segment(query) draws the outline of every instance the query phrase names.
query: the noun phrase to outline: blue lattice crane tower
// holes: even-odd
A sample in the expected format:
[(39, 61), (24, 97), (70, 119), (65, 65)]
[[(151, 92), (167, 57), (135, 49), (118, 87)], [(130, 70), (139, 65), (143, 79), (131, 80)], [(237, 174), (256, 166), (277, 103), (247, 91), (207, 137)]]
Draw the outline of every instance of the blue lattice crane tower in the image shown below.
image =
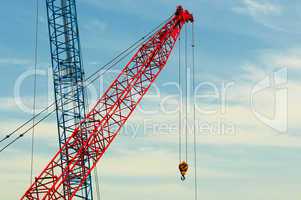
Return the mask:
[[(85, 102), (84, 79), (84, 73), (82, 64), (79, 33), (78, 29), (77, 14), (75, 0), (46, 0), (49, 34), (51, 54), (52, 65), (57, 118), (59, 141), (60, 148), (65, 144), (72, 133), (79, 123), (85, 116)], [(90, 175), (77, 193), (76, 198), (77, 199), (93, 200), (92, 187), (92, 182), (91, 175)], [(66, 173), (67, 178), (63, 186), (64, 200), (69, 198), (72, 185), (77, 185), (80, 180), (71, 173)], [(70, 147), (61, 153), (61, 169), (65, 168), (69, 163), (69, 158), (78, 151), (77, 147)], [(89, 169), (90, 165), (89, 160), (84, 154), (82, 157), (82, 166), (74, 170), (78, 173), (86, 174), (85, 169)], [(87, 136), (84, 132), (81, 136), (83, 141), (85, 140)]]

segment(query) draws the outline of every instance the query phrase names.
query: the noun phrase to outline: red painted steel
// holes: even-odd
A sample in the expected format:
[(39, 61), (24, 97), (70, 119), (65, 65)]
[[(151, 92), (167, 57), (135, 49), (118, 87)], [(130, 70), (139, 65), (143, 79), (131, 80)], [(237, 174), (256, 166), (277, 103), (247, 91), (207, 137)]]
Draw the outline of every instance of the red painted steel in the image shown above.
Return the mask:
[[(142, 45), (138, 51), (113, 82), (104, 94), (81, 123), (81, 128), (76, 129), (66, 143), (56, 154), (47, 165), (40, 175), (35, 178), (35, 182), (29, 188), (21, 199), (24, 200), (53, 200), (64, 199), (69, 200), (75, 197), (78, 190), (104, 154), (122, 127), (126, 122), (134, 110), (166, 64), (172, 50), (178, 38), (180, 31), (185, 23), (193, 21), (193, 16), (186, 10), (179, 6), (174, 16), (146, 42)], [(77, 179), (79, 184), (67, 186), (71, 193), (64, 196), (63, 186), (68, 178)], [(66, 152), (68, 152), (68, 163), (61, 163), (60, 155)], [(83, 157), (88, 157), (91, 161), (91, 167), (89, 168), (82, 164)], [(84, 139), (84, 135), (89, 136)], [(65, 166), (62, 170), (61, 166)]]

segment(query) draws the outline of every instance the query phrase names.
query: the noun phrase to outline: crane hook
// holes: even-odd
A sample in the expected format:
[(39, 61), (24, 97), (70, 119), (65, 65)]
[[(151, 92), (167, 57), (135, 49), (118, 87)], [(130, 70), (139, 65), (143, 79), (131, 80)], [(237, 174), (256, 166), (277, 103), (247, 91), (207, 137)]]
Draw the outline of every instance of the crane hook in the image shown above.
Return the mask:
[(187, 178), (185, 176), (187, 172), (189, 167), (187, 163), (184, 161), (183, 161), (179, 164), (179, 168), (181, 175), (181, 180), (183, 181)]

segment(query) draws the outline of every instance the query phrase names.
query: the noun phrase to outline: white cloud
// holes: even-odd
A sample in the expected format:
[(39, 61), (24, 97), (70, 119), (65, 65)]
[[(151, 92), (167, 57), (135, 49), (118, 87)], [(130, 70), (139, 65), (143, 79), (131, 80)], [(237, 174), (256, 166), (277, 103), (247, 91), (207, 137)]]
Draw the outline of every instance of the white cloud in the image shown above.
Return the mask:
[(236, 11), (241, 12), (249, 12), (247, 13), (253, 16), (262, 15), (280, 14), (282, 10), (282, 7), (279, 5), (270, 3), (269, 1), (248, 0), (247, 0), (244, 0), (240, 2), (244, 5), (241, 7), (235, 8)]
[[(176, 152), (167, 151), (166, 149), (144, 149), (138, 148), (138, 150), (133, 149), (129, 150), (118, 150), (121, 145), (113, 145), (115, 150), (112, 151), (121, 155), (105, 157), (98, 164), (98, 171), (101, 177), (101, 190), (103, 190), (106, 195), (110, 194), (107, 189), (111, 186), (115, 188), (121, 186), (124, 188), (120, 191), (124, 195), (133, 195), (129, 190), (131, 190), (139, 188), (136, 195), (151, 195), (155, 190), (160, 195), (172, 196), (175, 195), (174, 189), (178, 187), (178, 191), (191, 192), (192, 188), (193, 187), (187, 186), (192, 184), (194, 179), (193, 174), (194, 169), (191, 163), (189, 173), (187, 176), (186, 187), (181, 186), (180, 176), (178, 170), (178, 160)], [(3, 157), (0, 157), (0, 177), (1, 175), (0, 185), (4, 185), (7, 189), (0, 192), (4, 199), (15, 199), (20, 197), (29, 185), (30, 165), (30, 155), (23, 152), (9, 152), (11, 156), (5, 159), (5, 163)], [(198, 177), (201, 179), (226, 179), (237, 178), (241, 176), (241, 174), (230, 172), (226, 172), (222, 169), (215, 169), (200, 165), (198, 167), (199, 172)], [(38, 155), (35, 157), (34, 168), (34, 175), (37, 176), (51, 157), (43, 155)], [(125, 179), (135, 180), (133, 179), (155, 180), (155, 183), (143, 182), (130, 183), (133, 185), (121, 183), (120, 182)], [(217, 160), (213, 156), (203, 154), (199, 156), (204, 160)], [(113, 180), (117, 178), (117, 182)], [(163, 182), (159, 182), (162, 180), (166, 180)]]
[(15, 102), (14, 98), (8, 97), (3, 97), (1, 98), (0, 99), (0, 110), (5, 111), (15, 111), (20, 110), (17, 107), (16, 103)]
[[(258, 59), (253, 62), (248, 61), (238, 79), (234, 80), (234, 84), (227, 93), (226, 106), (226, 113), (221, 113), (219, 109), (220, 102), (209, 105), (219, 111), (214, 114), (197, 113), (197, 120), (208, 124), (215, 127), (222, 119), (227, 124), (234, 125), (237, 130), (235, 135), (221, 135), (217, 132), (213, 131), (209, 134), (200, 133), (199, 139), (198, 143), (206, 142), (220, 144), (242, 144), (265, 145), (288, 146), (298, 146), (301, 144), (293, 137), (291, 137), (292, 131), (285, 135), (278, 137), (278, 133), (268, 128), (260, 121), (255, 117), (250, 106), (250, 99), (251, 91), (254, 85), (272, 73), (274, 69), (279, 67), (276, 63), (282, 60), (277, 52), (268, 51), (259, 52)], [(148, 96), (144, 101), (144, 109), (149, 111), (150, 108), (157, 107), (151, 111), (158, 111), (153, 114), (146, 114), (137, 109), (127, 124), (126, 128), (127, 132), (130, 136), (139, 136), (144, 135), (162, 142), (172, 141), (173, 143), (177, 143), (177, 137), (178, 117), (177, 113), (169, 114), (163, 113), (159, 103), (165, 98), (167, 94), (161, 94), (160, 99), (153, 96)], [(288, 120), (290, 129), (298, 129), (300, 116), (297, 108), (299, 104), (301, 85), (299, 82), (294, 82), (290, 81), (287, 86), (289, 91), (288, 106), (289, 111)], [(273, 98), (268, 90), (267, 93), (263, 93), (260, 97), (256, 99), (256, 107), (268, 115), (273, 112)], [(37, 136), (42, 140), (56, 136), (56, 127), (55, 122), (46, 122), (37, 127)], [(3, 101), (0, 108), (5, 109), (15, 109), (15, 106), (7, 99), (0, 99), (0, 102)], [(19, 122), (18, 121), (9, 123), (5, 122), (2, 127), (11, 127), (11, 131)], [(299, 51), (287, 50), (288, 56), (283, 55), (284, 59), (293, 55), (297, 55)], [(201, 108), (208, 108), (208, 103), (204, 102), (197, 102)], [(154, 130), (149, 129), (145, 129), (144, 125), (150, 125), (157, 126)], [(188, 105), (190, 120), (191, 118), (192, 105)], [(222, 82), (222, 78), (214, 77), (214, 81)], [(177, 102), (172, 102), (171, 108), (177, 107)], [(165, 125), (172, 126), (170, 130), (166, 130)], [(266, 140), (267, 136), (271, 139)], [(159, 135), (161, 137), (155, 138)]]
[(83, 29), (84, 28), (86, 32), (91, 33), (95, 33), (93, 34), (99, 35), (103, 33), (107, 28), (107, 24), (105, 22), (98, 19), (92, 19), (94, 20), (89, 20), (89, 22), (83, 25)]
[(0, 58), (0, 65), (28, 65), (32, 63), (31, 61), (27, 59), (13, 58)]
[[(165, 177), (172, 178), (178, 175), (178, 171), (177, 167), (178, 163), (178, 156), (175, 152), (171, 152), (165, 149), (145, 148), (138, 148), (136, 152), (134, 149), (128, 150), (123, 150), (123, 151), (116, 149), (112, 152), (120, 152), (120, 156), (110, 157), (104, 157), (104, 163), (99, 167), (99, 171), (106, 171), (105, 176), (112, 176), (124, 177), (122, 176), (131, 177)], [(225, 178), (235, 176), (222, 172), (218, 172), (213, 170), (207, 169), (203, 169), (200, 175), (204, 178), (208, 178), (223, 177)], [(125, 163), (121, 169), (119, 163)], [(162, 164), (158, 163), (164, 163), (164, 171), (162, 168)], [(132, 166), (135, 165), (135, 167)]]
[[(2, 198), (7, 199), (17, 199), (21, 197), (27, 187), (29, 187), (30, 179), (30, 155), (20, 151), (8, 151), (10, 152), (5, 152), (1, 154), (0, 161), (1, 165), (0, 166), (1, 173), (0, 174), (1, 177), (0, 184), (2, 188), (5, 186), (4, 190), (1, 189)], [(35, 155), (34, 166), (34, 176), (36, 176), (45, 165), (51, 157), (47, 156)], [(6, 155), (10, 155), (11, 156), (2, 157)]]
[[(11, 111), (15, 112), (17, 111), (22, 112), (27, 114), (32, 112), (34, 98), (26, 96), (26, 97), (15, 98), (15, 97), (8, 96), (6, 97), (0, 97), (0, 110), (3, 111)], [(51, 98), (47, 98), (46, 96), (40, 96), (36, 97), (36, 112), (38, 112), (43, 109), (45, 108), (53, 102)]]
[(267, 65), (272, 65), (278, 67), (284, 67), (292, 69), (301, 69), (301, 49), (297, 48), (291, 48), (291, 49), (280, 51), (282, 52), (272, 51), (268, 51), (262, 52), (263, 54), (261, 60)]
[[(35, 133), (36, 131), (35, 137), (37, 141), (42, 140), (46, 141), (50, 139), (51, 138), (56, 138), (57, 136), (57, 130), (56, 121), (46, 121), (39, 123), (35, 128)], [(27, 121), (27, 118), (23, 120), (22, 119), (8, 120), (4, 122), (0, 122), (0, 127), (4, 127), (1, 131), (0, 135), (1, 139), (5, 137), (7, 134), (11, 133), (24, 122)], [(10, 140), (14, 137), (17, 136), (26, 131), (31, 127), (32, 127), (32, 122), (30, 122), (13, 135)], [(31, 131), (27, 132), (26, 137), (30, 137), (28, 136), (31, 135)], [(36, 123), (38, 120), (37, 118)]]
[(278, 32), (300, 34), (300, 17), (298, 9), (300, 6), (300, 2), (298, 1), (289, 2), (272, 0), (241, 0), (236, 6), (232, 8), (233, 12), (237, 13), (237, 14), (251, 17), (254, 21), (268, 28)]

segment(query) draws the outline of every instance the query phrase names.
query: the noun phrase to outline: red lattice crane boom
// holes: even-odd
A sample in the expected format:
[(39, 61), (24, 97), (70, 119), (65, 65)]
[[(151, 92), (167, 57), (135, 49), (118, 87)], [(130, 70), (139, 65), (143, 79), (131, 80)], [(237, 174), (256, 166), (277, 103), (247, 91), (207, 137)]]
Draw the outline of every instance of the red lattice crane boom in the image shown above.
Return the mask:
[[(185, 11), (180, 5), (172, 18), (146, 42), (140, 48), (135, 54), (92, 109), (87, 115), (85, 119), (81, 121), (81, 125), (76, 129), (68, 140), (55, 155), (25, 193), (21, 200), (53, 200), (64, 199), (68, 200), (73, 199), (80, 188), (103, 155), (137, 106), (152, 84), (156, 79), (166, 64), (173, 48), (178, 38), (183, 25), (188, 22), (193, 22), (193, 17), (186, 9)], [(68, 178), (77, 179), (78, 183), (67, 186), (70, 193), (65, 196), (63, 188), (68, 182)], [(67, 152), (68, 163), (61, 163), (60, 155)], [(81, 162), (83, 157), (89, 158), (91, 162), (90, 168)], [(80, 168), (85, 168), (82, 170), (76, 170)], [(61, 170), (61, 166), (66, 166), (62, 169)]]

